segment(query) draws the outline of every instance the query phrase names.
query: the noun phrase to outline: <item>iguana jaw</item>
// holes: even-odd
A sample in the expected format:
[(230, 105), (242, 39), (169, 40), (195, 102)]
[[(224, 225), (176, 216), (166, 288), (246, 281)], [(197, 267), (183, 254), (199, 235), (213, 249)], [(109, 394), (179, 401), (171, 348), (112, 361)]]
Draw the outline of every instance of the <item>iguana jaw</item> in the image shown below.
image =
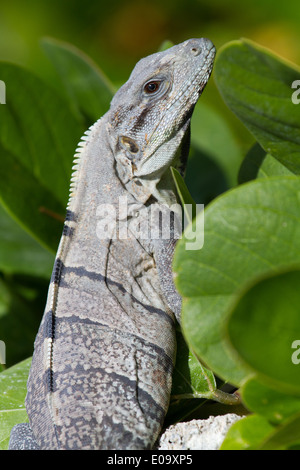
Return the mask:
[(171, 175), (170, 168), (172, 166), (179, 170), (182, 174), (188, 156), (190, 135), (189, 129), (191, 120), (187, 120), (186, 122), (174, 137), (168, 140), (157, 149), (153, 157), (162, 162), (158, 168), (150, 174), (140, 175), (136, 174), (134, 165), (132, 165), (132, 161), (127, 158), (126, 153), (122, 152), (116, 155), (116, 173), (126, 188), (128, 192), (134, 196), (139, 202), (146, 203), (149, 198), (154, 197), (160, 203), (170, 205), (174, 204), (177, 200), (175, 196), (176, 192), (176, 188)]

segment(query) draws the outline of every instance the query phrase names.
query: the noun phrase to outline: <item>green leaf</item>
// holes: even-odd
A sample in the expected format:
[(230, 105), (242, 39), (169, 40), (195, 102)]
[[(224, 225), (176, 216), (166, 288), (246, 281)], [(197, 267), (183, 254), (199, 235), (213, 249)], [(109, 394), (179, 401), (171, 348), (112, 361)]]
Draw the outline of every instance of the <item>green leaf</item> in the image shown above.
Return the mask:
[(300, 444), (300, 414), (298, 413), (288, 419), (282, 424), (275, 427), (271, 425), (265, 417), (256, 414), (248, 416), (234, 423), (229, 430), (221, 446), (220, 450), (284, 450)]
[(8, 276), (0, 279), (0, 339), (5, 342), (6, 348), (6, 366), (8, 367), (25, 358), (32, 354), (33, 343), (41, 318), (45, 304), (48, 287), (48, 281), (32, 278), (27, 278), (23, 276)]
[(81, 117), (87, 118), (89, 122), (93, 122), (101, 117), (109, 108), (110, 102), (116, 90), (112, 84), (99, 67), (90, 58), (77, 48), (70, 44), (50, 38), (45, 38), (42, 42), (42, 46), (57, 72), (61, 85), (70, 104), (76, 114)]
[[(7, 93), (5, 105), (0, 107), (0, 142), (2, 149), (15, 158), (19, 165), (26, 170), (65, 207), (68, 198), (69, 182), (73, 157), (77, 143), (82, 133), (82, 128), (69, 109), (67, 103), (49, 86), (30, 72), (19, 66), (2, 62), (0, 66), (0, 78), (5, 81)], [(29, 195), (24, 192), (22, 197), (26, 199)]]
[(70, 111), (66, 103), (47, 85), (28, 71), (16, 65), (0, 63), (0, 75), (7, 85), (7, 97), (5, 106), (0, 106), (0, 157), (0, 200), (11, 216), (25, 229), (41, 243), (55, 252), (61, 234), (66, 205), (68, 197), (72, 161), (76, 146), (82, 132), (81, 127)]
[(19, 423), (28, 422), (27, 415), (24, 402), (27, 390), (26, 387), (29, 370), (31, 362), (31, 358), (29, 358), (1, 373), (0, 374), (0, 449), (3, 450), (8, 448), (10, 433), (13, 426)]
[[(226, 178), (227, 183), (230, 187), (237, 185), (237, 172), (243, 157), (242, 152), (233, 133), (225, 119), (209, 105), (200, 100), (193, 113), (191, 128), (191, 143), (192, 147), (208, 155), (222, 170)], [(196, 177), (199, 177), (199, 173), (196, 171)]]
[(244, 40), (230, 42), (221, 48), (217, 56), (214, 71), (215, 80), (220, 92), (229, 108), (235, 113), (257, 140), (266, 152), (276, 158), (292, 172), (299, 174), (300, 170), (300, 107), (292, 103), (292, 81), (299, 79), (300, 69), (284, 61), (274, 54), (249, 40)]
[(291, 396), (270, 387), (259, 381), (257, 377), (249, 379), (241, 388), (240, 391), (243, 403), (249, 411), (258, 413), (268, 419), (271, 423), (275, 424), (280, 423), (299, 411), (300, 407), (300, 398)]
[(0, 231), (1, 235), (0, 252), (0, 270), (9, 273), (19, 273), (39, 276), (47, 279), (50, 277), (54, 261), (54, 255), (44, 248), (22, 229), (18, 223), (14, 221), (0, 205)]
[(259, 179), (243, 185), (224, 194), (211, 203), (205, 211), (204, 247), (200, 250), (186, 250), (187, 241), (184, 236), (178, 243), (176, 247), (173, 266), (176, 274), (175, 282), (179, 291), (183, 297), (182, 325), (185, 337), (190, 347), (205, 364), (218, 376), (239, 386), (252, 371), (244, 363), (233, 358), (224, 337), (223, 326), (227, 316), (227, 312), (242, 285), (255, 278), (271, 271), (276, 272), (281, 267), (300, 262), (300, 179), (296, 176)]
[(171, 395), (177, 399), (190, 398), (194, 397), (201, 398), (211, 397), (212, 392), (216, 391), (216, 382), (213, 373), (203, 367), (195, 356), (189, 351), (185, 341), (181, 333), (177, 331), (177, 350), (176, 363), (173, 375), (172, 390)]
[(238, 357), (254, 370), (260, 380), (275, 386), (280, 391), (300, 396), (300, 379), (299, 366), (293, 358), (293, 343), (298, 340), (300, 345), (300, 317), (299, 313), (300, 297), (300, 268), (289, 271), (270, 275), (256, 282), (245, 290), (236, 301), (229, 318), (227, 326), (228, 339)]
[(189, 204), (193, 205), (195, 207), (196, 204), (189, 192), (184, 180), (178, 171), (173, 167), (171, 167), (171, 171), (176, 187), (178, 193), (181, 201), (182, 205)]
[(1, 159), (0, 160), (0, 201), (10, 215), (30, 234), (43, 245), (54, 252), (56, 251), (59, 239), (61, 235), (65, 210), (63, 205), (58, 201), (53, 192), (49, 191), (36, 177), (11, 154), (5, 150), (0, 146)]
[(209, 154), (196, 148), (194, 145), (191, 145), (189, 155), (185, 177), (185, 181), (194, 200), (198, 203), (206, 205), (229, 188), (225, 174), (218, 162)]
[(189, 192), (184, 180), (178, 171), (173, 167), (171, 167), (171, 171), (172, 175), (176, 188), (178, 194), (182, 205), (184, 210), (185, 215), (188, 222), (188, 223), (192, 223), (192, 219), (191, 212), (187, 209), (186, 205), (190, 205), (192, 209), (192, 213), (196, 216), (196, 204)]
[(273, 428), (268, 421), (264, 417), (257, 415), (250, 415), (234, 423), (230, 428), (219, 450), (255, 450), (260, 444), (263, 439), (272, 432)]
[(172, 379), (171, 401), (166, 420), (167, 425), (174, 423), (195, 415), (208, 400), (214, 400), (226, 405), (230, 405), (237, 404), (237, 396), (225, 393), (217, 388), (216, 380), (213, 373), (202, 365), (196, 356), (189, 350), (181, 332), (176, 331), (177, 349), (176, 361)]
[(245, 183), (254, 179), (258, 176), (259, 171), (267, 154), (261, 147), (258, 143), (254, 144), (246, 155), (241, 165), (238, 176), (238, 180), (239, 184)]
[(272, 176), (281, 175), (285, 176), (294, 174), (288, 169), (288, 168), (279, 162), (279, 161), (269, 154), (266, 154), (266, 155), (259, 169), (258, 176), (259, 177), (268, 177)]
[(169, 40), (164, 40), (166, 41), (163, 41), (158, 50), (158, 52), (162, 52), (174, 46), (174, 43), (173, 42)]
[(243, 161), (239, 171), (238, 180), (239, 184), (250, 181), (253, 179), (261, 177), (267, 177), (279, 175), (293, 175), (293, 173), (271, 155), (266, 153), (257, 142), (249, 151)]
[(276, 427), (263, 441), (258, 447), (258, 450), (284, 450), (290, 447), (295, 446), (300, 444), (300, 413), (297, 413), (281, 425)]

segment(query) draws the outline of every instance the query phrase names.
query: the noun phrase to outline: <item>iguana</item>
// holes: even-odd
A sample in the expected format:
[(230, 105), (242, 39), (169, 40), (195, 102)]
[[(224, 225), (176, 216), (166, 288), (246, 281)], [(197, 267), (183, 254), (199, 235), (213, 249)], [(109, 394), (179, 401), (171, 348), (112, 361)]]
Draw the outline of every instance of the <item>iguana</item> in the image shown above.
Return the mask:
[[(124, 449), (128, 450), (151, 449), (160, 432), (168, 406), (176, 348), (175, 333), (175, 317), (180, 321), (181, 299), (173, 284), (171, 265), (176, 238), (176, 221), (180, 215), (171, 209), (177, 198), (169, 166), (174, 166), (183, 174), (189, 150), (190, 120), (194, 107), (210, 76), (216, 51), (210, 40), (202, 38), (189, 40), (140, 60), (127, 81), (114, 96), (109, 111), (85, 132), (77, 150), (65, 223), (52, 275), (45, 312), (37, 335), (29, 378), (26, 405), (30, 424), (19, 424), (12, 429), (9, 449)], [(148, 211), (155, 204), (163, 205), (174, 216), (169, 239), (137, 237), (133, 224), (146, 222)], [(128, 222), (128, 237), (120, 237), (120, 228), (108, 221), (107, 215), (116, 215), (117, 222)], [(127, 214), (119, 210), (119, 201), (127, 200)]]

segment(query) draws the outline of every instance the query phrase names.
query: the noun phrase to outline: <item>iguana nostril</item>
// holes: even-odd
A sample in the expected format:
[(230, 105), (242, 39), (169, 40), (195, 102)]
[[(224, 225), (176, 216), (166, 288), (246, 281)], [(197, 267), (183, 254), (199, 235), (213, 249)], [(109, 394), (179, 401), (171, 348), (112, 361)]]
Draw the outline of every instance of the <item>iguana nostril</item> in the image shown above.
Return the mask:
[(192, 47), (191, 51), (194, 56), (197, 56), (201, 54), (202, 50), (200, 47)]

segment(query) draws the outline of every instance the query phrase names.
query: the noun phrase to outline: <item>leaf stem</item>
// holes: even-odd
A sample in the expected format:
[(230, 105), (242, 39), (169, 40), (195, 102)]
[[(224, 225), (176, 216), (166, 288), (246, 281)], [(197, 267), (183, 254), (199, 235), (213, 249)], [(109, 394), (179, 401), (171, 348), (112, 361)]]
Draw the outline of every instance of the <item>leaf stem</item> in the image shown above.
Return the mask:
[(198, 398), (214, 400), (214, 401), (227, 405), (237, 405), (241, 403), (241, 400), (239, 395), (235, 394), (230, 394), (217, 389), (214, 390), (206, 393), (187, 393), (179, 395), (172, 395), (171, 399), (187, 399)]
[(218, 389), (216, 389), (212, 394), (212, 399), (220, 403), (227, 405), (236, 405), (241, 404), (241, 399), (239, 395), (237, 394), (230, 394)]

